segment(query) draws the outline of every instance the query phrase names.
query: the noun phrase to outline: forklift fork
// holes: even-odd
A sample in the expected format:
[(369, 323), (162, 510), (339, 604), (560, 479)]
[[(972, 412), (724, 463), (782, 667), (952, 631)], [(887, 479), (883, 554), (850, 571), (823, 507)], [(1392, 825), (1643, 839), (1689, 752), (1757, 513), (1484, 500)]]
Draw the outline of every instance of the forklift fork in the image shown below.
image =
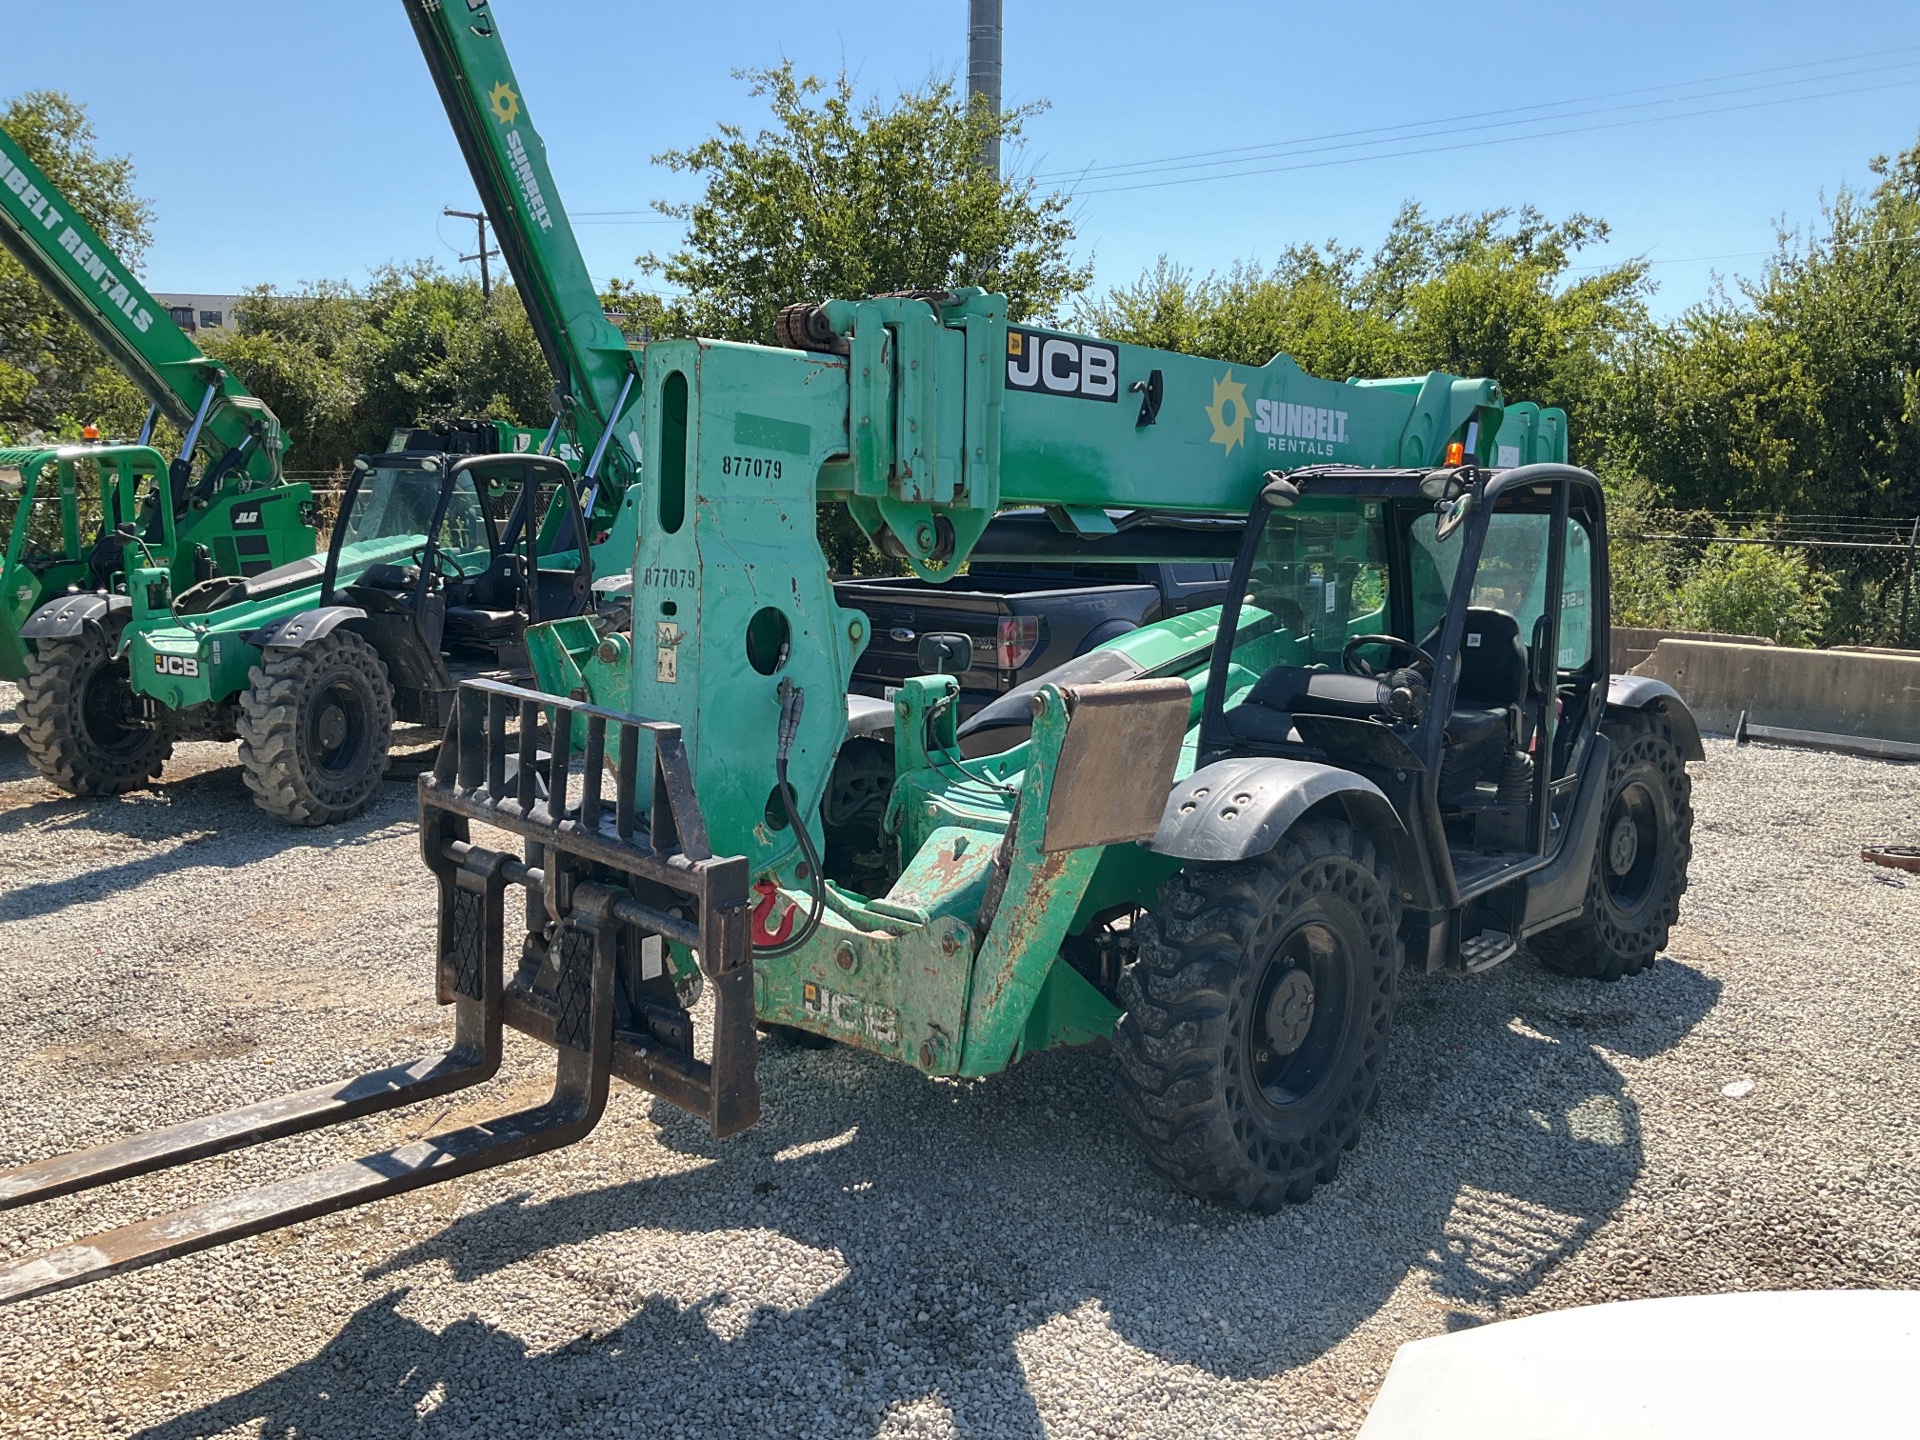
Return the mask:
[[(566, 1146), (590, 1133), (602, 1114), (612, 1073), (704, 1117), (717, 1135), (747, 1127), (759, 1116), (745, 860), (710, 856), (675, 726), (661, 726), (481, 680), (465, 686), (436, 770), (420, 779), (422, 851), (439, 878), (438, 999), (455, 1007), (455, 1043), (443, 1054), (0, 1173), (0, 1209), (11, 1208), (441, 1096), (489, 1081), (499, 1069), (507, 1024), (556, 1049), (553, 1094), (542, 1105), (110, 1231), (0, 1267), (0, 1305), (83, 1283)], [(647, 945), (671, 939), (692, 948), (715, 997), (713, 1060), (692, 1056), (690, 1016), (661, 1036), (656, 1009), (622, 1015), (617, 980)], [(512, 882), (528, 887), (529, 962), (510, 987), (505, 983), (505, 889)], [(538, 867), (470, 843), (469, 817), (521, 832), (545, 863)], [(643, 730), (653, 732), (653, 806), (645, 839), (635, 833), (634, 789)], [(585, 804), (568, 807), (568, 737), (578, 710), (588, 736)], [(609, 818), (600, 796), (608, 730), (617, 731), (616, 798)], [(535, 752), (540, 711), (554, 710), (552, 753)], [(545, 760), (548, 798), (537, 794), (532, 770)], [(635, 895), (679, 897), (674, 914)], [(509, 739), (520, 751), (517, 775), (506, 765)], [(509, 738), (504, 721), (515, 710), (522, 733)]]

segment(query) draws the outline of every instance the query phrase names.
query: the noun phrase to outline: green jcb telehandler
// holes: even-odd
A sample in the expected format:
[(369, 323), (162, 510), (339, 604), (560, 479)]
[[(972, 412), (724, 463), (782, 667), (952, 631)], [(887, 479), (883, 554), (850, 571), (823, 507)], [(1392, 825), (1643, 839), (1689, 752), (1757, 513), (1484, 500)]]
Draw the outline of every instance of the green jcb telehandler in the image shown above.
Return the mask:
[[(575, 474), (559, 457), (499, 450), (494, 422), (447, 422), (415, 434), (416, 448), (358, 458), (346, 481), (327, 550), (252, 576), (216, 576), (175, 591), (164, 572), (134, 568), (131, 601), (116, 654), (103, 649), (93, 627), (69, 618), (63, 634), (41, 638), (39, 658), (23, 689), (24, 731), (45, 746), (64, 744), (99, 769), (133, 749), (155, 773), (177, 735), (237, 740), (245, 782), (262, 808), (291, 824), (335, 823), (364, 809), (386, 774), (395, 725), (443, 726), (460, 678), (526, 675), (526, 624), (584, 612), (592, 604), (593, 550)], [(108, 718), (88, 710), (75, 696), (120, 676), (136, 703)]]
[(169, 735), (150, 723), (119, 655), (122, 633), (143, 595), (130, 594), (135, 576), (167, 593), (220, 575), (245, 576), (312, 553), (315, 537), (310, 490), (302, 483), (254, 489), (222, 484), (211, 466), (178, 506), (171, 501), (173, 467), (157, 449), (139, 444), (84, 444), (0, 452), (0, 522), (5, 522), (5, 603), (0, 606), (0, 676), (21, 684), (21, 740), (37, 770), (75, 794), (113, 793), (143, 784), (157, 772)]
[[(128, 726), (141, 707), (111, 663), (130, 609), (129, 568), (162, 569), (176, 590), (217, 574), (247, 577), (314, 553), (317, 538), (310, 488), (281, 474), (285, 437), (272, 411), (183, 333), (11, 136), (0, 130), (0, 242), (148, 397), (152, 407), (137, 443), (23, 447), (0, 457), (0, 680), (27, 681), (42, 644), (70, 626), (88, 655), (109, 657), (104, 671), (87, 661), (75, 672), (72, 648), (34, 686), (34, 703), (23, 705), (23, 741), (42, 774), (76, 793), (107, 793), (143, 784), (158, 768), (154, 738)], [(48, 733), (55, 711), (67, 707), (92, 718), (103, 744), (92, 753)], [(171, 463), (147, 444), (162, 413), (180, 426), (185, 439)]]
[[(421, 854), (438, 880), (437, 996), (454, 1010), (454, 1042), (445, 1054), (0, 1174), (0, 1204), (22, 1204), (476, 1085), (496, 1074), (508, 1028), (556, 1051), (555, 1088), (543, 1104), (0, 1266), (0, 1301), (68, 1286), (572, 1143), (598, 1123), (614, 1075), (732, 1134), (758, 1119), (757, 1025), (807, 1032), (937, 1076), (991, 1076), (1043, 1048), (1109, 1045), (1117, 1058), (1117, 1102), (1152, 1165), (1198, 1196), (1261, 1209), (1303, 1198), (1334, 1174), (1378, 1089), (1403, 967), (1471, 973), (1502, 962), (1526, 942), (1549, 963), (1602, 979), (1642, 970), (1664, 946), (1686, 882), (1691, 815), (1685, 760), (1700, 753), (1692, 717), (1666, 686), (1609, 675), (1605, 503), (1594, 477), (1565, 463), (1564, 416), (1505, 398), (1496, 382), (1441, 375), (1339, 384), (1308, 377), (1286, 356), (1248, 368), (1010, 323), (1000, 297), (969, 290), (804, 305), (782, 319), (789, 349), (696, 340), (655, 341), (639, 361), (636, 458), (648, 480), (633, 557), (632, 636), (569, 617), (528, 630), (538, 688), (467, 681), (432, 772), (419, 777)], [(1024, 737), (986, 758), (964, 754), (955, 722), (966, 637), (927, 637), (927, 669), (889, 703), (849, 704), (846, 685), (870, 624), (837, 601), (814, 521), (818, 503), (838, 504), (922, 579), (952, 578), (1001, 507), (1043, 506), (1098, 555), (1129, 560), (1134, 515), (1242, 519), (1229, 605), (1145, 626), (1029, 689)], [(406, 7), (441, 84), (498, 104), (449, 108), (467, 152), (537, 153), (490, 4)], [(879, 882), (840, 869), (823, 849), (825, 813), (847, 817), (851, 742), (889, 756), (871, 843), (892, 858)]]

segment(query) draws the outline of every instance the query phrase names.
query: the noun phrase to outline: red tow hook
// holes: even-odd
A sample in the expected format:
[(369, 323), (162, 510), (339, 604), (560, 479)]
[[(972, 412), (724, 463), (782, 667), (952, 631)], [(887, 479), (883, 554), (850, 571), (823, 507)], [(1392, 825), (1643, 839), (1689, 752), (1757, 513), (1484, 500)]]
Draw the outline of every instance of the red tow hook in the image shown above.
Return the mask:
[[(778, 887), (772, 879), (760, 879), (751, 887), (759, 898), (750, 910), (750, 941), (755, 948), (766, 948), (782, 944), (792, 935), (796, 922), (798, 907), (789, 901), (783, 901)], [(786, 908), (776, 924), (768, 924), (782, 902)]]

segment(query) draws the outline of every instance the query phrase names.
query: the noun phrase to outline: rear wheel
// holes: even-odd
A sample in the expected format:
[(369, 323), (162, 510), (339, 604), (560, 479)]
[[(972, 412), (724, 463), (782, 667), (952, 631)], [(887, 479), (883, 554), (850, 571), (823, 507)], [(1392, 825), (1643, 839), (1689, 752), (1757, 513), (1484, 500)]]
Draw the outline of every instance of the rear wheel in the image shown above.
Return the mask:
[(27, 658), (19, 707), (22, 743), (38, 773), (63, 789), (79, 796), (120, 794), (142, 787), (161, 773), (173, 745), (167, 731), (147, 718), (141, 700), (132, 688), (128, 660), (114, 656), (127, 617), (111, 614), (99, 625), (87, 624), (78, 636), (38, 641), (36, 651)]
[(1398, 967), (1393, 891), (1385, 863), (1367, 838), (1341, 822), (1309, 822), (1296, 826), (1272, 853), (1245, 862), (1192, 865), (1164, 885), (1158, 907), (1141, 921), (1138, 954), (1121, 972), (1118, 991), (1125, 1010), (1113, 1034), (1129, 1121), (1151, 1164), (1184, 1188), (1205, 1198), (1265, 1212), (1308, 1197), (1316, 1185), (1330, 1181), (1375, 1096), (1392, 1026)]
[(1602, 724), (1612, 752), (1600, 833), (1583, 911), (1577, 920), (1531, 938), (1529, 946), (1549, 968), (1587, 978), (1614, 980), (1645, 970), (1666, 946), (1687, 884), (1693, 815), (1686, 767), (1665, 718), (1651, 710), (1608, 715)]
[(244, 780), (264, 810), (289, 823), (307, 826), (336, 823), (362, 811), (386, 775), (394, 713), (393, 695), (384, 664), (366, 640), (348, 630), (337, 630), (297, 650), (271, 651), (250, 672), (250, 687), (241, 697), (238, 727)]

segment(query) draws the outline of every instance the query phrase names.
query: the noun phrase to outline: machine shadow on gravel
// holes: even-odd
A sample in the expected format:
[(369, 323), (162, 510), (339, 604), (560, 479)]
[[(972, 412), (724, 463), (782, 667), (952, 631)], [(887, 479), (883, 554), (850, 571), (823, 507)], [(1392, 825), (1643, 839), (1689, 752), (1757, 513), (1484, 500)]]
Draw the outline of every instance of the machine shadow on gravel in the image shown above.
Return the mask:
[(91, 833), (110, 841), (139, 843), (142, 839), (159, 842), (121, 862), (93, 867), (78, 875), (11, 887), (0, 898), (0, 921), (43, 917), (83, 899), (97, 899), (176, 876), (184, 863), (234, 869), (293, 848), (348, 851), (387, 839), (395, 826), (412, 826), (412, 811), (398, 806), (376, 806), (352, 821), (307, 832), (268, 822), (260, 815), (235, 773), (232, 796), (219, 787), (228, 777), (208, 773), (189, 777), (167, 788), (166, 803), (154, 833), (131, 832), (123, 813), (130, 798), (78, 801), (67, 797), (0, 814), (0, 841), (26, 821), (55, 819), (66, 834)]
[[(489, 1395), (598, 1396), (615, 1409), (641, 1408), (641, 1430), (676, 1419), (710, 1434), (733, 1433), (686, 1409), (688, 1395), (757, 1395), (769, 1432), (871, 1433), (888, 1412), (932, 1394), (952, 1410), (960, 1435), (1043, 1432), (1018, 1344), (1046, 1326), (1101, 1327), (1164, 1361), (1233, 1379), (1265, 1378), (1308, 1363), (1384, 1308), (1415, 1330), (1428, 1328), (1403, 1307), (1437, 1307), (1450, 1327), (1500, 1317), (1619, 1208), (1643, 1166), (1638, 1112), (1609, 1056), (1649, 1057), (1679, 1042), (1716, 1003), (1720, 983), (1673, 959), (1629, 984), (1602, 985), (1545, 974), (1524, 960), (1470, 984), (1410, 976), (1381, 1104), (1338, 1179), (1307, 1204), (1264, 1217), (1206, 1207), (1165, 1187), (1137, 1157), (1110, 1104), (1110, 1062), (1092, 1054), (1046, 1053), (986, 1082), (939, 1083), (848, 1051), (804, 1051), (770, 1043), (761, 1062), (768, 1110), (757, 1128), (721, 1144), (664, 1103), (652, 1108), (662, 1142), (711, 1161), (686, 1172), (533, 1202), (517, 1196), (463, 1218), (377, 1268), (375, 1278), (415, 1271), (472, 1284), (561, 1246), (582, 1246), (566, 1263), (572, 1275), (602, 1264), (604, 1298), (631, 1311), (615, 1331), (559, 1352), (528, 1353), (514, 1338), (468, 1323), (435, 1334), (397, 1313), (391, 1296), (365, 1307), (317, 1359), (147, 1434), (167, 1440), (264, 1419), (270, 1434), (322, 1436), (341, 1386), (363, 1384), (350, 1428), (359, 1435), (416, 1434), (420, 1397), (443, 1382), (436, 1421), (457, 1434), (488, 1413)], [(622, 1273), (622, 1231), (635, 1227), (697, 1235), (760, 1227), (841, 1258), (850, 1273), (796, 1312), (764, 1304), (723, 1339), (704, 1317), (737, 1299), (721, 1290), (686, 1304)], [(648, 1358), (672, 1354), (675, 1382), (663, 1387)]]

